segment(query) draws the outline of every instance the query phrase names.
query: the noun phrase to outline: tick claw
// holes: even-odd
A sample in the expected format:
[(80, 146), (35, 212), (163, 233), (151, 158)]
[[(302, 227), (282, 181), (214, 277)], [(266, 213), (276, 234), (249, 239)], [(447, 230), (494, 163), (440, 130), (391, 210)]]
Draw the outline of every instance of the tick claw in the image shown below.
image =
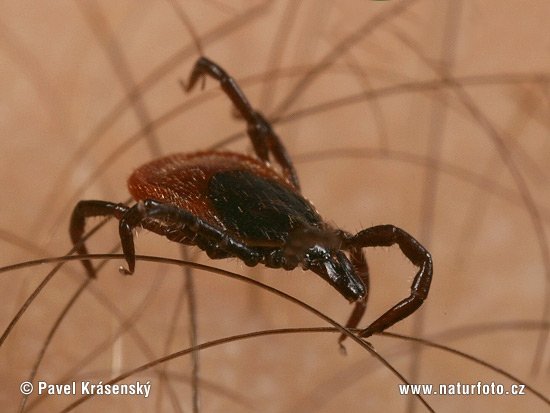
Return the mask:
[(131, 272), (122, 266), (120, 266), (119, 269), (120, 274), (125, 275), (131, 275), (134, 273), (132, 272)]
[(339, 344), (339, 350), (341, 354), (341, 355), (346, 356), (347, 356), (347, 351), (346, 347), (342, 344), (342, 342), (337, 343)]

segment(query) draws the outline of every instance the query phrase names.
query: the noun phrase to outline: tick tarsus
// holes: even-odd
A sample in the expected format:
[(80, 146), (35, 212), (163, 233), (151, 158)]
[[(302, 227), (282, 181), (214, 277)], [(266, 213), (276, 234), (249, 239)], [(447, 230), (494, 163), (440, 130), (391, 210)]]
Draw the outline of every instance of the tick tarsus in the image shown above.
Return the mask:
[[(93, 216), (111, 216), (119, 220), (119, 232), (123, 253), (129, 268), (120, 267), (120, 273), (128, 275), (135, 271), (135, 250), (132, 231), (138, 226), (183, 244), (199, 246), (212, 259), (236, 257), (249, 266), (260, 264), (270, 267), (290, 270), (298, 266), (318, 274), (350, 302), (356, 304), (345, 327), (356, 328), (365, 313), (369, 290), (369, 270), (363, 249), (369, 247), (398, 245), (406, 257), (419, 269), (411, 286), (411, 295), (402, 300), (359, 333), (364, 338), (383, 331), (416, 311), (427, 297), (433, 273), (433, 264), (430, 254), (411, 235), (392, 225), (380, 225), (365, 229), (353, 235), (341, 230), (335, 230), (325, 224), (313, 206), (300, 193), (297, 176), (288, 153), (266, 119), (251, 107), (238, 85), (220, 66), (205, 58), (200, 58), (193, 69), (186, 89), (190, 91), (201, 76), (209, 75), (220, 81), (223, 89), (247, 122), (249, 136), (253, 144), (257, 158), (226, 152), (200, 152), (193, 154), (173, 154), (148, 163), (135, 170), (128, 180), (128, 188), (138, 203), (132, 207), (105, 201), (79, 201), (73, 212), (70, 225), (70, 236), (78, 254), (87, 254), (87, 249), (82, 239), (86, 218)], [(282, 168), (283, 176), (273, 169), (267, 161), (270, 152)], [(95, 277), (95, 271), (89, 259), (81, 262), (90, 277)], [(346, 335), (342, 334), (339, 339), (341, 349)]]
[[(77, 253), (84, 255), (89, 253), (82, 239), (86, 218), (94, 216), (112, 216), (119, 219), (126, 213), (129, 208), (126, 205), (103, 201), (80, 201), (75, 207), (72, 214), (70, 224), (70, 237)], [(96, 273), (92, 265), (91, 261), (83, 259), (82, 263), (88, 274), (91, 278), (96, 278)]]

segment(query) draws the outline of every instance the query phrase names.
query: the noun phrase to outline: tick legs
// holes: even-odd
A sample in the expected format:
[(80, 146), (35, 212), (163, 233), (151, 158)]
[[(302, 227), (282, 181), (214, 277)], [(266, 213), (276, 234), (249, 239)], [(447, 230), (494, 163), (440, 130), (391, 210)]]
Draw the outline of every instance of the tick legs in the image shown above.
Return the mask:
[[(92, 216), (112, 216), (119, 219), (119, 232), (123, 253), (128, 264), (128, 269), (120, 269), (126, 274), (133, 274), (135, 267), (135, 250), (132, 231), (138, 225), (174, 240), (178, 239), (182, 242), (189, 241), (189, 234), (198, 235), (204, 243), (203, 247), (211, 258), (234, 256), (240, 258), (246, 265), (253, 266), (259, 263), (262, 258), (259, 253), (247, 247), (221, 230), (211, 225), (189, 212), (178, 208), (172, 205), (149, 199), (139, 202), (131, 208), (125, 205), (102, 201), (80, 201), (74, 209), (70, 226), (70, 235), (77, 252), (81, 254), (88, 254), (87, 248), (81, 240), (84, 231), (85, 219)], [(90, 261), (84, 259), (83, 264), (90, 277), (95, 277), (95, 272)]]
[(256, 111), (252, 108), (243, 92), (232, 77), (230, 77), (219, 65), (202, 56), (196, 63), (191, 73), (188, 84), (186, 88), (188, 92), (193, 88), (199, 78), (204, 75), (208, 75), (220, 81), (221, 87), (246, 121), (248, 126), (248, 134), (252, 142), (255, 152), (260, 159), (265, 162), (269, 161), (269, 151), (282, 168), (286, 178), (299, 190), (299, 183), (297, 175), (290, 158), (278, 136), (276, 135), (271, 126), (261, 113)]
[[(189, 230), (210, 242), (210, 251), (205, 247), (210, 256), (215, 256), (221, 250), (239, 258), (248, 266), (257, 265), (261, 258), (260, 254), (246, 246), (217, 228), (211, 225), (189, 212), (172, 205), (149, 199), (139, 202), (131, 208), (120, 218), (119, 231), (124, 255), (128, 265), (128, 270), (121, 270), (127, 274), (133, 274), (135, 266), (135, 252), (132, 231), (136, 226), (140, 225), (163, 235), (171, 234), (172, 238), (179, 231), (185, 233)], [(162, 232), (158, 230), (162, 227)], [(157, 222), (161, 224), (160, 228)]]
[[(80, 201), (73, 210), (69, 229), (72, 242), (79, 254), (87, 254), (88, 252), (82, 238), (84, 232), (85, 222), (86, 218), (94, 216), (112, 216), (119, 219), (130, 209), (126, 205), (103, 201), (89, 200), (87, 201)], [(82, 263), (90, 277), (95, 278), (96, 275), (90, 260), (83, 260)]]
[(419, 268), (411, 286), (411, 295), (397, 304), (381, 316), (359, 334), (362, 337), (368, 337), (375, 333), (381, 332), (397, 322), (407, 317), (417, 310), (427, 297), (429, 290), (433, 272), (433, 265), (431, 257), (427, 250), (410, 235), (401, 229), (391, 225), (382, 225), (366, 229), (361, 231), (354, 236), (348, 239), (347, 244), (349, 247), (358, 249), (363, 247), (390, 246), (397, 243), (404, 254), (413, 264)]
[[(346, 327), (351, 329), (357, 327), (363, 316), (366, 310), (366, 306), (370, 289), (369, 272), (367, 261), (362, 249), (352, 248), (350, 252), (350, 260), (356, 271), (357, 276), (362, 279), (366, 292), (365, 297), (355, 303), (355, 307), (350, 316), (346, 324)], [(341, 334), (339, 338), (339, 343), (343, 350), (342, 342), (347, 338), (347, 334)]]

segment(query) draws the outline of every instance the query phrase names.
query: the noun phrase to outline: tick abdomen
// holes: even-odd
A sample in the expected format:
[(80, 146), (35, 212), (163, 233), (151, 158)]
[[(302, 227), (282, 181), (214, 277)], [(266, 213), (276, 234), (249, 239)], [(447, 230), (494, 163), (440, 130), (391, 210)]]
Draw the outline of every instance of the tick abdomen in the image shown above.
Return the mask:
[(267, 164), (255, 158), (231, 152), (199, 152), (190, 154), (179, 153), (160, 158), (144, 165), (135, 170), (128, 180), (128, 189), (136, 201), (143, 200), (148, 198), (171, 204), (194, 214), (207, 222), (231, 233), (241, 239), (260, 242), (265, 241), (286, 241), (289, 231), (301, 225), (319, 226), (322, 220), (311, 204), (290, 183)]

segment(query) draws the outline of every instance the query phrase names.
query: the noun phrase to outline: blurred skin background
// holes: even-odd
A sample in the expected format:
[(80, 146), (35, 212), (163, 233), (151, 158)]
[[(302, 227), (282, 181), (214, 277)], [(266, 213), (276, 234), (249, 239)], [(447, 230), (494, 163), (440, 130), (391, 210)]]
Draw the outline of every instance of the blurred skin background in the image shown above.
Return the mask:
[[(1, 2), (0, 9), (0, 186), (1, 266), (66, 254), (71, 247), (67, 228), (72, 209), (80, 198), (127, 202), (126, 178), (137, 166), (163, 154), (204, 150), (246, 130), (214, 79), (186, 95), (181, 86), (201, 52), (220, 64), (240, 84), (253, 106), (269, 117), (295, 163), (303, 191), (327, 222), (353, 233), (370, 226), (391, 223), (408, 231), (431, 251), (436, 269), (429, 298), (418, 312), (389, 330), (442, 343), (487, 361), (549, 396), (547, 324), (550, 271), (548, 255), (550, 146), (549, 139), (549, 4), (545, 1), (520, 2), (478, 1), (299, 2), (289, 1), (170, 1), (161, 2), (79, 1), (56, 3)], [(247, 284), (202, 271), (185, 272), (181, 267), (138, 261), (133, 277), (119, 275), (120, 259), (106, 262), (90, 283), (78, 262), (67, 263), (40, 292), (0, 347), (0, 402), (10, 412), (21, 404), (20, 382), (31, 378), (55, 383), (108, 380), (134, 368), (190, 346), (190, 319), (195, 317), (198, 343), (266, 329), (328, 326), (322, 320), (294, 304)], [(202, 411), (365, 411), (426, 411), (418, 400), (398, 394), (399, 378), (351, 339), (346, 341), (347, 357), (339, 352), (336, 333), (302, 333), (247, 339), (203, 350), (195, 358), (184, 356), (123, 380), (127, 383), (151, 381), (151, 396), (96, 396), (80, 409), (190, 411), (199, 402)], [(239, 260), (212, 261), (194, 247), (183, 254), (180, 246), (154, 234), (138, 231), (136, 253), (196, 261), (248, 276), (296, 297), (343, 324), (353, 307), (314, 273), (246, 267)], [(379, 335), (368, 340), (411, 383), (493, 383), (508, 386), (517, 382), (475, 362), (444, 351)], [(408, 294), (415, 270), (397, 247), (366, 250), (371, 272), (371, 294), (363, 327)], [(0, 273), (0, 323), (3, 331), (54, 265), (46, 264)], [(524, 396), (426, 396), (435, 411), (540, 410), (546, 403), (527, 390)], [(87, 242), (91, 253), (114, 252), (119, 245), (116, 222), (110, 221)], [(77, 399), (73, 396), (37, 397), (34, 392), (24, 408), (57, 412)], [(223, 148), (251, 154), (249, 140), (240, 137)], [(79, 289), (78, 295), (45, 347), (48, 335)], [(33, 375), (33, 369), (44, 347), (45, 353)], [(190, 279), (193, 285), (192, 300), (187, 293)], [(90, 218), (87, 229), (102, 221)]]

